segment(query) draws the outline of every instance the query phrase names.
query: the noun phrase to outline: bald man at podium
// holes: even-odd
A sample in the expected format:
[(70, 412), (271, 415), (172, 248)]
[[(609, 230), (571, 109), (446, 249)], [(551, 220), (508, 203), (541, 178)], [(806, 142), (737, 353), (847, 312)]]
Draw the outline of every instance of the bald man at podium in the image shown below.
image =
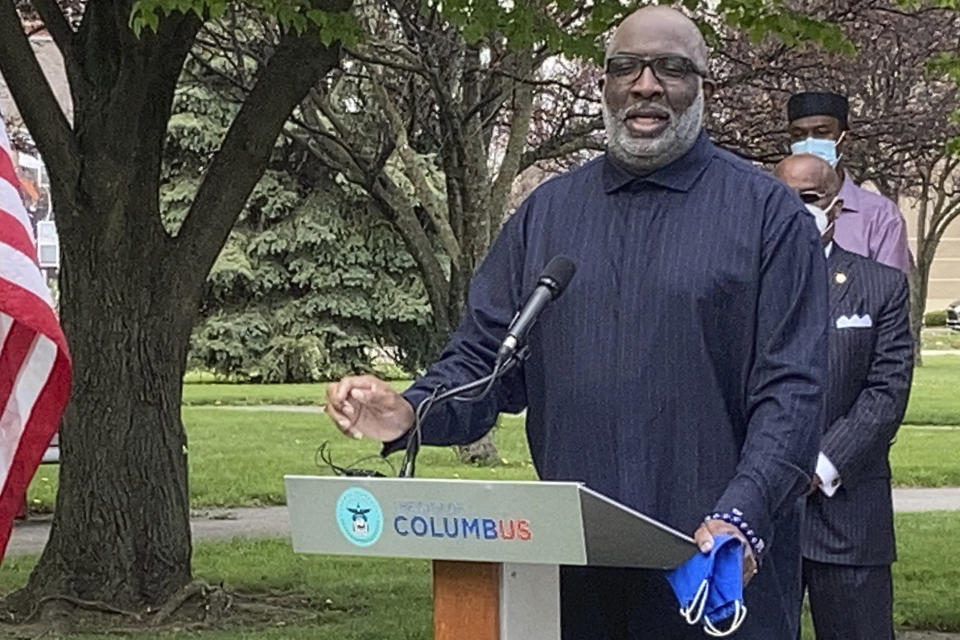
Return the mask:
[[(327, 411), (345, 434), (384, 440), (386, 453), (403, 447), (416, 408), (439, 388), (449, 389), (487, 375), (493, 369), (513, 318), (536, 287), (542, 269), (555, 255), (570, 256), (577, 270), (566, 291), (545, 309), (527, 336), (528, 358), (497, 381), (481, 402), (444, 404), (422, 423), (422, 442), (438, 446), (472, 442), (491, 429), (499, 413), (527, 410), (526, 427), (532, 458), (542, 480), (574, 480), (695, 537), (702, 550), (710, 547), (714, 534), (727, 533), (741, 540), (748, 583), (744, 598), (751, 612), (735, 637), (747, 640), (795, 638), (798, 626), (800, 502), (815, 466), (826, 372), (827, 278), (823, 250), (814, 222), (793, 190), (714, 145), (703, 130), (704, 105), (712, 92), (705, 41), (694, 23), (674, 10), (653, 5), (636, 11), (621, 24), (608, 47), (602, 89), (608, 140), (606, 154), (540, 186), (508, 221), (472, 281), (465, 316), (439, 360), (402, 396), (374, 377), (348, 377), (328, 389)], [(562, 637), (579, 640), (704, 637), (701, 629), (684, 622), (662, 571), (566, 567), (561, 574)]]

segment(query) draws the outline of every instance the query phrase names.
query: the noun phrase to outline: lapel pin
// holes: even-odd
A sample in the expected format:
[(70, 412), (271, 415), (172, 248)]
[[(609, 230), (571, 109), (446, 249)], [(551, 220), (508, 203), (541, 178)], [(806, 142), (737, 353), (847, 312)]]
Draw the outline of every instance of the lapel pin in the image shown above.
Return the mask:
[(837, 272), (835, 275), (835, 282), (838, 284), (844, 284), (847, 280), (847, 276), (845, 273), (841, 272)]

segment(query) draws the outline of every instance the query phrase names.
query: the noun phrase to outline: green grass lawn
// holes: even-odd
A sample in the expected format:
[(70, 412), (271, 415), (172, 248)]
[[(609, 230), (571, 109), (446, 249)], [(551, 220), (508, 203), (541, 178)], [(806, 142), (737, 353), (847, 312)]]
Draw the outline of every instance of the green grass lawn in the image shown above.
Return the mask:
[[(189, 406), (228, 406), (235, 405), (244, 406), (267, 405), (322, 405), (325, 400), (327, 383), (261, 384), (244, 384), (197, 382), (186, 382), (183, 386), (183, 404)], [(410, 383), (409, 379), (389, 382), (396, 390), (404, 390)]]
[(891, 460), (895, 485), (917, 487), (960, 486), (960, 428), (938, 427), (924, 427), (907, 425), (901, 428), (896, 442), (891, 449)]
[[(343, 437), (331, 424), (325, 415), (208, 407), (184, 407), (183, 416), (188, 433), (191, 499), (193, 507), (259, 506), (285, 503), (282, 478), (286, 474), (328, 474), (329, 468), (317, 464), (317, 448), (325, 441), (329, 441), (334, 462), (342, 466), (357, 466), (380, 469), (389, 476), (393, 472), (378, 458), (379, 444), (369, 440), (356, 441)], [(902, 429), (892, 452), (895, 484), (908, 486), (960, 486), (960, 429), (928, 428), (907, 426)], [(421, 476), (510, 480), (527, 480), (536, 478), (527, 446), (522, 417), (505, 416), (494, 435), (503, 461), (497, 467), (478, 467), (460, 463), (451, 447), (425, 447), (418, 460), (418, 472)], [(35, 511), (50, 511), (54, 503), (58, 466), (42, 465), (28, 490), (28, 500)], [(399, 454), (390, 458), (399, 465)]]
[[(904, 423), (920, 425), (960, 425), (960, 355), (943, 356), (930, 356), (924, 359), (924, 366), (916, 368), (910, 401)], [(183, 391), (183, 403), (188, 406), (222, 405), (321, 405), (325, 399), (326, 383), (294, 384), (216, 384), (205, 382), (186, 382)], [(402, 391), (410, 382), (401, 380), (390, 383), (397, 389)], [(196, 374), (190, 379), (197, 379)]]
[(935, 512), (919, 514), (900, 514), (895, 517), (899, 559), (894, 566), (895, 594), (895, 618), (898, 625), (915, 628), (948, 631), (960, 631), (960, 566), (951, 536), (960, 527), (960, 512)]
[(923, 329), (922, 338), (922, 348), (925, 350), (947, 350), (960, 349), (960, 332), (954, 331), (945, 327), (927, 327)]
[[(182, 639), (199, 637), (205, 640), (421, 640), (430, 636), (432, 621), (430, 564), (424, 561), (349, 558), (295, 555), (286, 540), (237, 540), (228, 542), (200, 543), (195, 545), (193, 563), (195, 577), (213, 584), (223, 584), (227, 590), (260, 593), (278, 591), (300, 593), (322, 602), (329, 599), (329, 610), (319, 612), (316, 620), (308, 624), (256, 629), (229, 628), (200, 635), (193, 633), (145, 633), (134, 636), (140, 640)], [(33, 555), (7, 559), (0, 574), (0, 592), (6, 593), (23, 585), (36, 559)], [(70, 635), (70, 640), (106, 640), (117, 635)]]
[(960, 356), (944, 355), (924, 357), (924, 365), (915, 369), (913, 386), (905, 420), (906, 424), (931, 425), (960, 425)]
[[(371, 440), (357, 441), (343, 437), (325, 415), (193, 408), (184, 408), (184, 416), (189, 438), (190, 473), (193, 504), (200, 506), (220, 506), (274, 504), (284, 504), (282, 477), (286, 474), (330, 474), (330, 469), (317, 463), (317, 448), (328, 440), (333, 461), (340, 466), (357, 466), (380, 469), (389, 476), (392, 472), (379, 458), (380, 444)], [(452, 448), (424, 448), (418, 462), (419, 475), (455, 478), (532, 479), (535, 475), (527, 452), (521, 419), (507, 418), (505, 427), (498, 430), (498, 442), (504, 462), (496, 467), (477, 467), (460, 464)]]
[[(325, 415), (206, 407), (184, 407), (183, 416), (188, 435), (191, 503), (194, 507), (252, 506), (285, 503), (282, 478), (286, 474), (328, 474), (329, 468), (317, 465), (317, 448), (328, 440), (334, 462), (342, 466), (352, 466), (357, 461), (368, 457), (359, 466), (377, 468), (390, 476), (391, 470), (377, 457), (381, 446), (373, 440), (357, 441), (343, 437)], [(529, 457), (521, 418), (505, 417), (496, 435), (502, 458), (501, 464), (495, 467), (479, 467), (461, 464), (452, 448), (425, 447), (418, 459), (418, 475), (450, 478), (535, 479), (535, 474)], [(54, 503), (58, 466), (41, 465), (28, 491), (28, 500), (33, 510), (49, 511)], [(399, 454), (390, 458), (399, 464)]]
[[(319, 600), (330, 599), (333, 610), (324, 612), (311, 624), (267, 629), (228, 630), (202, 634), (205, 640), (247, 639), (282, 640), (419, 640), (430, 636), (431, 620), (430, 568), (428, 562), (295, 555), (286, 540), (238, 541), (196, 544), (194, 566), (196, 576), (211, 583), (224, 583), (227, 589), (258, 592), (291, 591), (311, 596)], [(960, 513), (905, 514), (897, 517), (900, 560), (894, 567), (896, 586), (895, 616), (898, 626), (943, 630), (960, 630), (960, 563), (943, 561), (955, 555), (950, 532), (960, 529)], [(23, 584), (36, 558), (30, 557), (8, 558), (0, 575), (0, 591), (7, 592)], [(186, 639), (194, 634), (167, 634), (137, 636), (138, 639)], [(75, 640), (113, 637), (109, 636), (72, 636)]]

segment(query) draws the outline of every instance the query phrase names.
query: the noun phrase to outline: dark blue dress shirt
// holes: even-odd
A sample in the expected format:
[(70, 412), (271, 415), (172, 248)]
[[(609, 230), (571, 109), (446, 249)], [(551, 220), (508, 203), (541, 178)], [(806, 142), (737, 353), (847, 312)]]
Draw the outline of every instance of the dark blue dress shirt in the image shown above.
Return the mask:
[[(773, 556), (778, 518), (790, 520), (786, 562), (797, 553), (795, 510), (816, 462), (827, 357), (828, 296), (825, 254), (812, 218), (790, 189), (737, 157), (717, 148), (702, 134), (687, 155), (646, 177), (636, 177), (604, 155), (539, 187), (508, 221), (472, 282), (465, 317), (440, 359), (404, 394), (414, 407), (438, 385), (449, 388), (487, 374), (510, 320), (532, 290), (544, 265), (555, 255), (567, 255), (578, 269), (566, 292), (547, 308), (529, 336), (530, 354), (525, 364), (501, 381), (487, 400), (473, 405), (449, 404), (435, 410), (423, 425), (423, 443), (441, 445), (472, 442), (489, 430), (499, 412), (527, 410), (526, 428), (535, 468), (542, 479), (578, 481), (691, 535), (707, 514), (739, 512)], [(784, 571), (773, 582), (791, 579)]]

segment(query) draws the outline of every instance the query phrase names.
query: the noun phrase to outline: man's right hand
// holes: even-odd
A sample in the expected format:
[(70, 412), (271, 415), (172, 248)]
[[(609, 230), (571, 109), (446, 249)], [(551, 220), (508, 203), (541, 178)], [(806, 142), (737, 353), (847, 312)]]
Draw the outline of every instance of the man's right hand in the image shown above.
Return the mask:
[(357, 439), (366, 436), (385, 442), (399, 438), (413, 426), (415, 416), (412, 406), (398, 393), (386, 383), (373, 376), (348, 376), (338, 382), (328, 385), (325, 411), (344, 434)]
[(822, 480), (818, 474), (814, 473), (811, 479), (806, 495), (809, 496), (815, 494), (822, 484)]

